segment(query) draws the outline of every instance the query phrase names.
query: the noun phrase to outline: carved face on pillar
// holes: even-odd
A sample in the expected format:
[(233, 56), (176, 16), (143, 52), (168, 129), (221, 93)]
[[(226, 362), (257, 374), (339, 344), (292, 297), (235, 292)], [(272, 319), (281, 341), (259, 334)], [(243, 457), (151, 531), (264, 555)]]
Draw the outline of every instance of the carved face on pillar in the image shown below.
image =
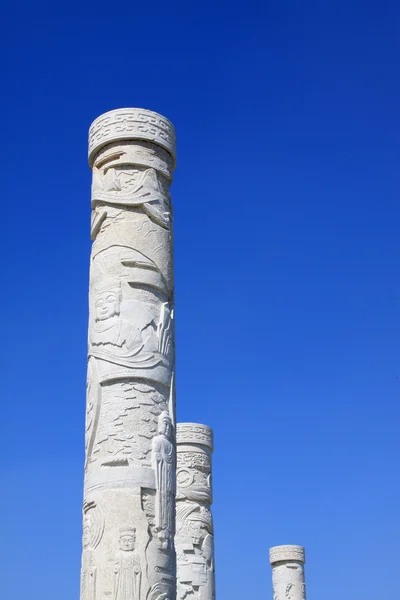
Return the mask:
[(167, 412), (162, 412), (160, 415), (158, 423), (158, 433), (165, 436), (168, 439), (170, 439), (172, 431), (172, 422)]
[(94, 549), (101, 541), (104, 529), (104, 516), (100, 507), (95, 504), (95, 502), (85, 502), (84, 506), (83, 523), (83, 546), (85, 549), (89, 548)]
[(135, 547), (136, 536), (136, 532), (134, 528), (130, 529), (120, 531), (119, 546), (121, 550), (127, 552), (133, 552)]
[(95, 317), (96, 321), (101, 321), (106, 320), (120, 313), (121, 293), (119, 289), (114, 288), (114, 289), (105, 290), (100, 292), (96, 295), (95, 306)]

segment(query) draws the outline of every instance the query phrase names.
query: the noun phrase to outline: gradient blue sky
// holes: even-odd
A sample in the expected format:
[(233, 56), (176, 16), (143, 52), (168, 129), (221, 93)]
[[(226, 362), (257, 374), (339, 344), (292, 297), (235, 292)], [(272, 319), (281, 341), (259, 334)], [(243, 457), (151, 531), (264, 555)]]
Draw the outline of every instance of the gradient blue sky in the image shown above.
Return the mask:
[(396, 597), (400, 530), (399, 437), (399, 299), (400, 6), (394, 1), (295, 0), (172, 2), (10, 2), (2, 8), (1, 58), (6, 68), (2, 98), (3, 233), (0, 237), (4, 301), (1, 353), (2, 379), (0, 534), (1, 597), (17, 600), (77, 600), (79, 587), (84, 430), (90, 199), (90, 172), (87, 166), (87, 131), (91, 121), (106, 110), (126, 106), (146, 107), (162, 113), (175, 123), (178, 139), (178, 163), (174, 184), (177, 318), (178, 420), (200, 421), (214, 427), (216, 445), (214, 465), (216, 549), (218, 600), (272, 599), (268, 548), (274, 544), (295, 543), (306, 545), (309, 600), (371, 600)]

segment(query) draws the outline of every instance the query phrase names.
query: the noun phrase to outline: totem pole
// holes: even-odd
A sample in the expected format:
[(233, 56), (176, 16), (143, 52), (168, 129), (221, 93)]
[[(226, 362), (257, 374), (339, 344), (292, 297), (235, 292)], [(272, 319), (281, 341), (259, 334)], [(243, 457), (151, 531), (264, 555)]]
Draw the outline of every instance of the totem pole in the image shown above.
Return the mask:
[(176, 529), (175, 544), (177, 556), (177, 600), (215, 600), (214, 554), (214, 539), (213, 522), (210, 507), (212, 502), (211, 459), (213, 448), (213, 434), (211, 428), (197, 423), (177, 423), (177, 466)]
[(175, 430), (172, 217), (169, 188), (175, 163), (175, 135), (173, 125), (159, 114), (147, 110), (128, 108), (107, 112), (93, 122), (89, 132), (89, 164), (92, 170), (92, 199), (90, 276), (85, 475), (83, 512), (84, 530), (81, 581), (81, 600), (175, 600), (176, 576), (174, 543), (175, 519)]
[(304, 573), (305, 555), (305, 551), (302, 546), (292, 545), (273, 546), (270, 550), (270, 561), (272, 568), (273, 596), (274, 600), (306, 600), (305, 579)]

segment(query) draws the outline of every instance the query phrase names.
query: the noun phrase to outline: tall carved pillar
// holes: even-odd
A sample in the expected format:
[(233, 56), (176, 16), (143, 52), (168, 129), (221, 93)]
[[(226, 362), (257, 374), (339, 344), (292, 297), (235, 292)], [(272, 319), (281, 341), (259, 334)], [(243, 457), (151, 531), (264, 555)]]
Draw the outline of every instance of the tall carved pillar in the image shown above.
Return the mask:
[(215, 600), (214, 550), (213, 523), (210, 507), (212, 502), (211, 461), (213, 449), (213, 430), (207, 426), (195, 423), (177, 423), (177, 466), (176, 529), (175, 544), (177, 556), (177, 600)]
[(173, 541), (175, 518), (175, 432), (172, 220), (169, 190), (175, 159), (175, 135), (173, 125), (159, 114), (145, 110), (129, 108), (105, 113), (93, 122), (89, 134), (89, 163), (93, 173), (91, 234), (92, 244), (90, 272), (85, 481), (83, 515), (84, 530), (81, 581), (81, 600), (174, 600), (176, 592), (175, 554)]
[(272, 566), (273, 596), (274, 600), (306, 600), (305, 576), (304, 572), (305, 556), (305, 550), (302, 546), (292, 545), (273, 546), (270, 550), (270, 562)]

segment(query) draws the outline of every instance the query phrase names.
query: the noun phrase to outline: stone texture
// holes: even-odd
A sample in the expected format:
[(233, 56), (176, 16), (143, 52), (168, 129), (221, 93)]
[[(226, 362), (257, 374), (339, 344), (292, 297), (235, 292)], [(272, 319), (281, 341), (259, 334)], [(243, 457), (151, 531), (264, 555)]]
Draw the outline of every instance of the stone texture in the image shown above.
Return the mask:
[(213, 448), (213, 434), (211, 428), (197, 423), (177, 423), (177, 464), (176, 531), (175, 542), (177, 557), (177, 600), (215, 600), (215, 595), (213, 519), (210, 508), (212, 502), (211, 463)]
[(104, 114), (94, 121), (89, 131), (89, 163), (93, 173), (91, 235), (93, 241), (90, 268), (85, 484), (83, 514), (84, 527), (80, 600), (175, 600), (176, 592), (175, 554), (173, 540), (175, 524), (175, 432), (173, 282), (171, 207), (169, 191), (175, 159), (175, 134), (171, 122), (156, 113), (140, 109), (121, 109)]
[(272, 576), (274, 600), (306, 600), (306, 594), (304, 568), (305, 560), (305, 551), (302, 546), (292, 545), (283, 545), (270, 548), (270, 562), (272, 566)]

